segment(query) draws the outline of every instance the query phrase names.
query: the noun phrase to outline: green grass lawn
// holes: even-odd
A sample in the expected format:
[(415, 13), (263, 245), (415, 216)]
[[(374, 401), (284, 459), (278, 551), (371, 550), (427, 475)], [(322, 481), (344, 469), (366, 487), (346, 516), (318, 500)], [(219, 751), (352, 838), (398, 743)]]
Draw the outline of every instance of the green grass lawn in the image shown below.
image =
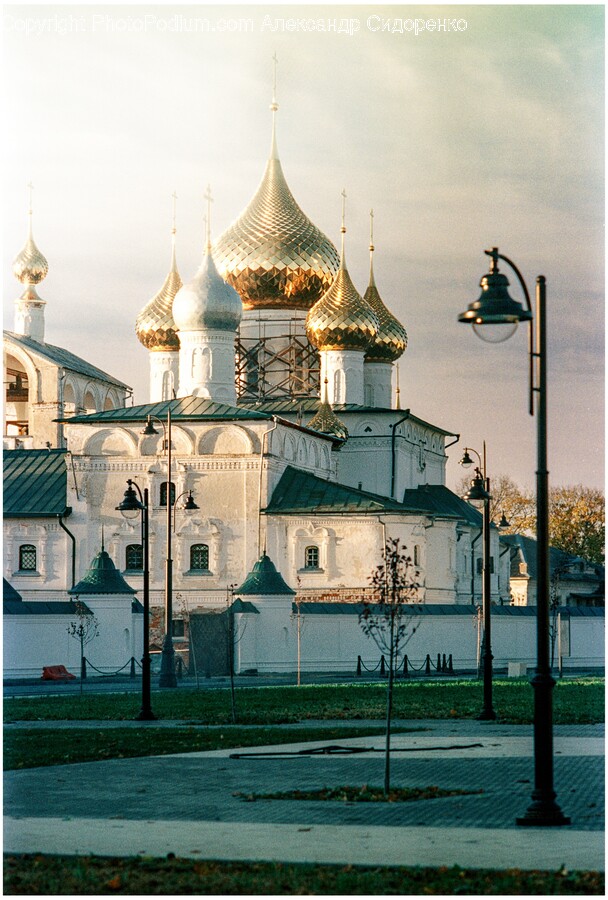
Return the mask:
[[(237, 705), (240, 724), (270, 724), (293, 723), (309, 719), (381, 719), (385, 716), (386, 685), (365, 683), (342, 685), (308, 685), (297, 687), (238, 688)], [(6, 699), (4, 703), (5, 722), (29, 720), (117, 720), (134, 718), (140, 707), (140, 696), (134, 693), (88, 694), (75, 695)], [(395, 718), (421, 719), (426, 718), (474, 718), (482, 707), (482, 683), (477, 681), (397, 682), (394, 691), (393, 714)], [(229, 689), (200, 691), (179, 688), (169, 692), (152, 693), (152, 704), (156, 715), (163, 719), (182, 719), (203, 724), (227, 724), (231, 722)], [(559, 724), (599, 723), (604, 721), (604, 679), (591, 677), (558, 682), (553, 693), (554, 723)], [(533, 690), (527, 680), (495, 679), (494, 684), (494, 706), (500, 721), (506, 723), (531, 723), (533, 715)]]
[[(378, 735), (378, 728), (345, 727), (333, 728), (324, 727), (290, 728), (263, 727), (249, 728), (228, 725), (224, 731), (220, 729), (204, 730), (178, 726), (168, 729), (147, 726), (140, 728), (82, 728), (31, 730), (25, 728), (5, 731), (4, 740), (4, 770), (67, 764), (99, 760), (203, 751), (230, 748), (316, 741), (337, 741), (349, 737)], [(396, 733), (403, 733), (403, 729), (396, 729)]]
[(11, 895), (107, 895), (116, 894), (149, 895), (195, 894), (202, 895), (407, 895), (556, 895), (604, 895), (604, 875), (598, 872), (545, 872), (514, 869), (503, 871), (462, 869), (458, 867), (368, 867), (328, 865), (222, 862), (179, 859), (72, 857), (32, 855), (26, 856), (6, 855), (4, 892)]

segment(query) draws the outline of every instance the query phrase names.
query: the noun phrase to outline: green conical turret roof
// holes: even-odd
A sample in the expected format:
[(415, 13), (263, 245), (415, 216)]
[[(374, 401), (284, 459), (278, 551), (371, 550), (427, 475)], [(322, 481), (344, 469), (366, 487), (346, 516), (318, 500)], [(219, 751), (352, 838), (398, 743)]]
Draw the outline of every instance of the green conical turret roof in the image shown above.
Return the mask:
[(135, 594), (136, 590), (129, 586), (114, 564), (108, 553), (103, 548), (92, 561), (88, 571), (82, 580), (67, 592), (72, 595), (125, 594)]
[(235, 594), (252, 595), (295, 595), (295, 591), (288, 586), (268, 556), (264, 552), (258, 561), (257, 561), (241, 586), (235, 590)]

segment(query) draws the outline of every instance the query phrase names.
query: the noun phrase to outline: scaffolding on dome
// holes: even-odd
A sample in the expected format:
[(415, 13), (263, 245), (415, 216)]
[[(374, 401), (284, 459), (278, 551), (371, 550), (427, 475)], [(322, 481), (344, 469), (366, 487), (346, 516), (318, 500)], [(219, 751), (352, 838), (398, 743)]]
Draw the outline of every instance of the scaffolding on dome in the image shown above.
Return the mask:
[(320, 361), (318, 352), (309, 341), (305, 333), (295, 328), (293, 321), (285, 320), (286, 333), (266, 335), (261, 327), (257, 335), (245, 335), (241, 332), (236, 341), (236, 378), (238, 401), (258, 401), (266, 399), (284, 399), (295, 400), (320, 396)]

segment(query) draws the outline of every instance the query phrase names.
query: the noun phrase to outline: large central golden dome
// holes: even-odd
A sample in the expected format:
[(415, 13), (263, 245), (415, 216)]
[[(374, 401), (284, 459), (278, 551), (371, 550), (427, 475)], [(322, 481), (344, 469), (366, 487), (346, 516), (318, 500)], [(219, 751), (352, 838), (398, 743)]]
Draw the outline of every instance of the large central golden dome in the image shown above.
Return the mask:
[(339, 268), (339, 259), (336, 249), (329, 239), (311, 222), (297, 204), (286, 182), (276, 150), (273, 122), (273, 135), (271, 155), (260, 185), (253, 199), (243, 213), (219, 238), (214, 247), (213, 254), (220, 276), (237, 290), (246, 309), (308, 309), (329, 289)]

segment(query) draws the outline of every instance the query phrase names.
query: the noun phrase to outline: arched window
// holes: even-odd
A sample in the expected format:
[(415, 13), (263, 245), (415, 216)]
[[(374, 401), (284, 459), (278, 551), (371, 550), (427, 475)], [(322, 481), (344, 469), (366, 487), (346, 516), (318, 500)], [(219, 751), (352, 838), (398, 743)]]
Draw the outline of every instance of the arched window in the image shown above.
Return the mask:
[(421, 564), (421, 558), (420, 545), (415, 545), (414, 548), (414, 559), (413, 561), (415, 566), (420, 566)]
[(334, 372), (334, 395), (333, 402), (336, 404), (344, 403), (344, 371), (340, 369)]
[[(167, 482), (162, 482), (160, 486), (160, 506), (167, 506)], [(171, 506), (175, 503), (176, 492), (175, 488), (175, 484), (171, 481), (170, 486), (169, 502)]]
[(305, 548), (305, 559), (304, 564), (307, 569), (319, 569), (319, 548), (313, 545)]
[(190, 570), (208, 571), (209, 567), (209, 547), (205, 544), (196, 544), (191, 546), (190, 551)]
[(143, 548), (141, 544), (131, 544), (126, 547), (125, 556), (125, 569), (132, 571), (139, 571), (143, 569)]
[(168, 370), (163, 372), (162, 379), (162, 400), (169, 400), (173, 398), (174, 380), (174, 375), (172, 371)]
[(30, 571), (35, 572), (37, 567), (37, 557), (36, 546), (29, 544), (19, 546), (19, 571)]

